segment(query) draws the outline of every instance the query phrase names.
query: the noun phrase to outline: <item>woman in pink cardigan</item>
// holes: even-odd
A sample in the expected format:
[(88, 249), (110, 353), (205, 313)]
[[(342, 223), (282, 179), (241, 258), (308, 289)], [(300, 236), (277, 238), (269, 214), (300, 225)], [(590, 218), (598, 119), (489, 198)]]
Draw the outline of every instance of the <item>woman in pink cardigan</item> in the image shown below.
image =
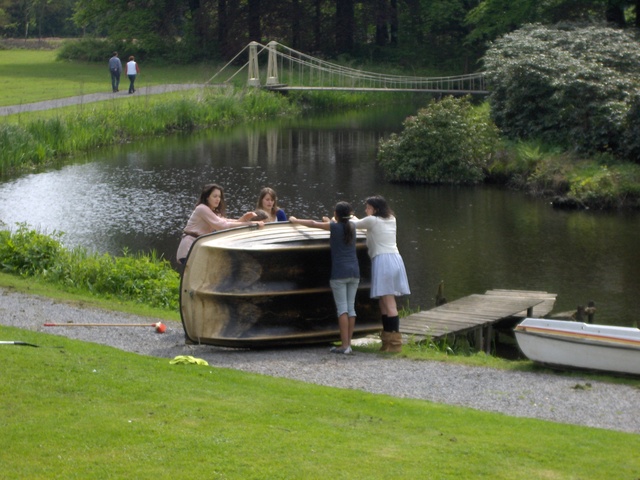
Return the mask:
[(254, 212), (248, 212), (239, 219), (227, 219), (225, 215), (226, 213), (226, 204), (224, 198), (224, 192), (222, 187), (216, 184), (209, 184), (204, 186), (197, 203), (195, 209), (191, 215), (183, 232), (182, 238), (177, 251), (177, 258), (180, 263), (184, 265), (191, 246), (197, 237), (217, 231), (237, 226), (255, 224), (262, 228), (264, 222), (250, 220), (257, 216)]

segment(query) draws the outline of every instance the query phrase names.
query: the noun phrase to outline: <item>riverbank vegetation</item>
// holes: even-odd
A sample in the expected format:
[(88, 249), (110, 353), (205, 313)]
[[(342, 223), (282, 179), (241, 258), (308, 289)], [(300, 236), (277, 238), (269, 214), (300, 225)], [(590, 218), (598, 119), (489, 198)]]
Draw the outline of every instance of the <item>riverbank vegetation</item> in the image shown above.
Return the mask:
[(617, 157), (611, 153), (580, 154), (542, 140), (512, 140), (499, 136), (497, 128), (490, 117), (488, 102), (473, 107), (468, 98), (449, 97), (432, 103), (403, 122), (403, 131), (381, 141), (378, 150), (378, 161), (390, 181), (433, 184), (471, 184), (487, 183), (503, 185), (537, 196), (551, 199), (557, 208), (623, 209), (640, 209), (640, 165)]
[[(308, 111), (328, 111), (361, 107), (366, 105), (397, 100), (388, 96), (368, 93), (329, 92), (295, 93), (285, 96), (251, 88), (238, 88), (204, 84), (203, 74), (211, 72), (203, 66), (194, 70), (182, 69), (180, 76), (172, 72), (177, 69), (155, 66), (141, 74), (145, 84), (154, 84), (154, 79), (161, 78), (179, 83), (196, 84), (202, 87), (179, 92), (117, 97), (104, 101), (39, 111), (15, 114), (0, 118), (0, 176), (49, 165), (72, 155), (115, 144), (182, 131), (191, 131), (210, 128), (225, 128), (242, 123), (260, 121), (286, 116), (296, 116)], [(34, 52), (20, 50), (20, 56), (12, 55), (0, 57), (0, 64), (8, 68), (0, 70), (0, 83), (12, 86), (0, 94), (0, 105), (13, 105), (17, 97), (23, 103), (55, 99), (77, 94), (103, 92), (111, 87), (104, 68), (96, 70), (95, 65), (82, 62), (61, 63), (56, 61), (52, 52)], [(15, 82), (15, 75), (21, 76), (20, 82)]]
[(47, 283), (68, 292), (85, 294), (115, 301), (131, 301), (153, 308), (177, 312), (179, 308), (178, 296), (179, 288), (179, 275), (167, 260), (159, 257), (154, 253), (132, 255), (125, 251), (122, 256), (115, 256), (90, 252), (82, 248), (67, 249), (61, 242), (63, 235), (60, 231), (47, 234), (33, 229), (24, 224), (11, 228), (4, 225), (0, 231), (0, 271), (7, 274), (36, 279), (40, 282)]
[(85, 105), (48, 118), (39, 118), (35, 114), (27, 121), (0, 124), (0, 140), (4, 147), (0, 156), (0, 166), (2, 173), (48, 163), (55, 159), (96, 149), (108, 145), (129, 142), (136, 139), (167, 134), (174, 132), (216, 127), (223, 128), (243, 122), (262, 120), (286, 114), (293, 114), (295, 107), (283, 97), (256, 90), (243, 91), (223, 90), (216, 88), (204, 88), (197, 91), (164, 98), (148, 97), (136, 97), (122, 102), (116, 101)]
[[(606, 209), (623, 208), (640, 208), (640, 95), (640, 42), (632, 33), (600, 26), (574, 24), (553, 27), (529, 25), (496, 41), (484, 57), (491, 92), (486, 103), (471, 110), (468, 100), (450, 98), (434, 102), (404, 123), (404, 131), (380, 142), (378, 159), (390, 180), (402, 182), (468, 184), (484, 182), (501, 183), (542, 196), (554, 197), (554, 205), (560, 207)], [(500, 132), (502, 142), (496, 142), (496, 135), (486, 135), (490, 131)]]

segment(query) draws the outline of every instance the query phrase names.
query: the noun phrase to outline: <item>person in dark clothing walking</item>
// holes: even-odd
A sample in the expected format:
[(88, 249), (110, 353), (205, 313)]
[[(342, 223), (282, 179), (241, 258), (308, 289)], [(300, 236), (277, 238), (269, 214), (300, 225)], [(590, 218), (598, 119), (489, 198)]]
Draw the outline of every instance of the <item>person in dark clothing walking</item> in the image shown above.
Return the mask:
[(119, 92), (119, 85), (120, 77), (122, 70), (122, 65), (120, 60), (118, 57), (118, 52), (114, 51), (108, 63), (110, 72), (112, 85), (112, 89), (113, 93)]

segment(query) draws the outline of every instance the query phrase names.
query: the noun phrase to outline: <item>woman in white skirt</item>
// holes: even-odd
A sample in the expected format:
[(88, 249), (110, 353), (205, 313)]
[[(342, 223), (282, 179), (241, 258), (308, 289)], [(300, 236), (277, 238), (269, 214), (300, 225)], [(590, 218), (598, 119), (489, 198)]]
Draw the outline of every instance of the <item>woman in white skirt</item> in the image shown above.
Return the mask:
[(395, 297), (410, 294), (409, 285), (404, 264), (396, 244), (396, 219), (386, 200), (382, 196), (376, 195), (366, 199), (365, 206), (366, 217), (362, 219), (353, 221), (357, 229), (367, 229), (367, 245), (372, 264), (371, 285), (371, 298), (378, 299), (382, 318), (383, 331), (381, 335), (382, 343), (381, 351), (394, 352), (400, 352), (402, 347), (402, 339), (399, 330), (399, 319)]

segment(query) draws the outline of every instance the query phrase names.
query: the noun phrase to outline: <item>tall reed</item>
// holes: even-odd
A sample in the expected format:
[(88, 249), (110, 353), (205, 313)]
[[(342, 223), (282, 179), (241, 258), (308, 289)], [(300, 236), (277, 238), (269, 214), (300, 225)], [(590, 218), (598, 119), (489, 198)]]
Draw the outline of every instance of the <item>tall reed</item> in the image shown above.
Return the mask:
[(197, 92), (178, 97), (172, 96), (152, 98), (148, 97), (132, 98), (125, 102), (105, 102), (63, 111), (51, 118), (38, 118), (17, 123), (0, 124), (0, 140), (3, 146), (0, 152), (0, 175), (52, 161), (57, 158), (112, 144), (179, 131), (188, 131), (207, 128), (229, 126), (247, 121), (263, 120), (281, 115), (291, 115), (297, 113), (297, 107), (284, 96), (255, 90), (241, 91), (237, 90), (203, 89)]

